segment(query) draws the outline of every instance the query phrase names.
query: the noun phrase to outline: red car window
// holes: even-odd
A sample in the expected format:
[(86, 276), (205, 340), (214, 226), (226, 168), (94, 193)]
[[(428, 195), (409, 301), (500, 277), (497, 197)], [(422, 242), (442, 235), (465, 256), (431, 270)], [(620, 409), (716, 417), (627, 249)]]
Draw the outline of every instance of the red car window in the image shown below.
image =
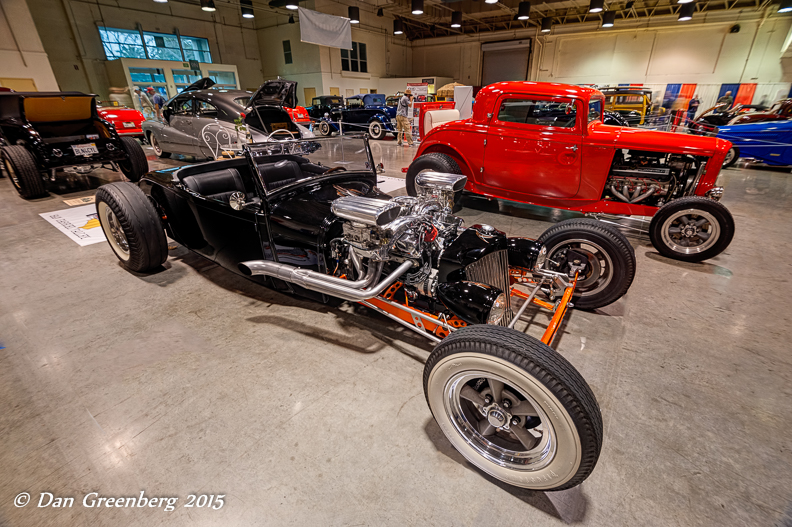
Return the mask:
[(525, 98), (527, 97), (505, 96), (500, 102), (496, 119), (500, 122), (542, 127), (565, 128), (575, 128), (577, 120), (577, 113), (574, 100), (563, 98), (544, 99), (537, 97)]

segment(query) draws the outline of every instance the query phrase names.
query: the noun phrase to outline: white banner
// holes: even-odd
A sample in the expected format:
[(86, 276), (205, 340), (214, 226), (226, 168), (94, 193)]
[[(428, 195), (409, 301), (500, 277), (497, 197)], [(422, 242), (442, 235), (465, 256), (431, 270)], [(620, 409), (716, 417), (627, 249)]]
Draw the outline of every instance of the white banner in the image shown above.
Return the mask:
[(351, 27), (350, 20), (347, 18), (329, 15), (300, 7), (298, 9), (301, 37), (301, 41), (330, 47), (334, 47), (344, 49), (352, 49)]

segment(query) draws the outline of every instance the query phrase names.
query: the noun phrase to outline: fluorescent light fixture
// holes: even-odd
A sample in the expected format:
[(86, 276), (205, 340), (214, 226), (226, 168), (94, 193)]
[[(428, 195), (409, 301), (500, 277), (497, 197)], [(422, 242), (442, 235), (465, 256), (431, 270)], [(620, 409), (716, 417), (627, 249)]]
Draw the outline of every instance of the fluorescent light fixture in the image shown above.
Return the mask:
[(779, 6), (778, 13), (784, 13), (792, 11), (792, 0), (782, 0)]
[(591, 0), (589, 10), (590, 13), (595, 13), (603, 11), (604, 7), (604, 0)]
[(614, 25), (616, 15), (616, 11), (609, 11), (604, 13), (602, 25), (603, 28), (608, 27), (613, 27)]
[(695, 11), (695, 3), (686, 3), (681, 6), (679, 10), (679, 16), (678, 21), (686, 21), (691, 20), (693, 15)]
[(411, 12), (414, 15), (420, 15), (424, 13), (424, 4), (423, 0), (412, 0), (411, 7), (412, 7)]
[(286, 3), (285, 7), (288, 9), (293, 10), (297, 10), (299, 6), (298, 5), (298, 0), (287, 0)]
[(542, 20), (541, 28), (541, 32), (550, 32), (552, 28), (552, 18), (550, 17), (544, 17)]
[[(457, 28), (461, 27), (462, 22), (463, 14), (461, 11), (453, 11), (452, 13), (451, 26), (453, 28)], [(788, 1), (792, 2), (792, 0)]]
[(398, 19), (394, 19), (393, 30), (394, 35), (398, 35), (403, 34), (403, 25), (402, 21)]
[(243, 18), (254, 18), (254, 14), (252, 6), (252, 0), (240, 0), (240, 4), (241, 12)]
[(201, 0), (200, 2), (202, 11), (211, 12), (217, 11), (213, 0)]
[(155, 3), (166, 3), (169, 1), (167, 0), (154, 0)]
[(351, 24), (358, 24), (360, 21), (359, 8), (356, 6), (349, 6), (348, 9), (348, 15)]
[(494, 4), (498, 3), (498, 0), (485, 0), (485, 3), (490, 4)]
[(518, 6), (518, 14), (517, 16), (518, 20), (528, 20), (530, 17), (530, 13), (531, 3), (527, 1), (521, 1)]

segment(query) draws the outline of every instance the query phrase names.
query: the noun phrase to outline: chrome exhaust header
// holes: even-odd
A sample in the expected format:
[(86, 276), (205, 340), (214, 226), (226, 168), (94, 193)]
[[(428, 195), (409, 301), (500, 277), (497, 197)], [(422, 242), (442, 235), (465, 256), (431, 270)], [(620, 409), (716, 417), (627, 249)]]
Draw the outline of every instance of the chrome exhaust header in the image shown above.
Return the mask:
[(371, 286), (381, 273), (383, 263), (371, 264), (365, 278), (354, 282), (330, 276), (314, 271), (266, 260), (253, 260), (251, 261), (241, 262), (238, 266), (241, 272), (247, 276), (262, 275), (280, 279), (311, 290), (351, 301), (358, 302), (370, 299), (379, 295), (415, 264), (411, 261), (405, 261), (394, 271), (375, 286)]

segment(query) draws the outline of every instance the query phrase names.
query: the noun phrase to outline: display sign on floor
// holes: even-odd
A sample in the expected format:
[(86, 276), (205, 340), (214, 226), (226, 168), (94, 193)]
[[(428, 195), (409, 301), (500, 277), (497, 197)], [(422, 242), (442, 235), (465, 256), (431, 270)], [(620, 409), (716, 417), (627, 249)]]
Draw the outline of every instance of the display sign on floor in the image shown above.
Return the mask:
[(405, 179), (401, 178), (397, 178), (386, 176), (381, 176), (381, 175), (377, 177), (377, 187), (381, 191), (385, 193), (390, 193), (403, 188), (406, 186)]
[(41, 214), (39, 215), (67, 236), (81, 246), (85, 246), (96, 243), (102, 242), (106, 240), (97, 215), (96, 208), (94, 205), (87, 205), (74, 208)]

